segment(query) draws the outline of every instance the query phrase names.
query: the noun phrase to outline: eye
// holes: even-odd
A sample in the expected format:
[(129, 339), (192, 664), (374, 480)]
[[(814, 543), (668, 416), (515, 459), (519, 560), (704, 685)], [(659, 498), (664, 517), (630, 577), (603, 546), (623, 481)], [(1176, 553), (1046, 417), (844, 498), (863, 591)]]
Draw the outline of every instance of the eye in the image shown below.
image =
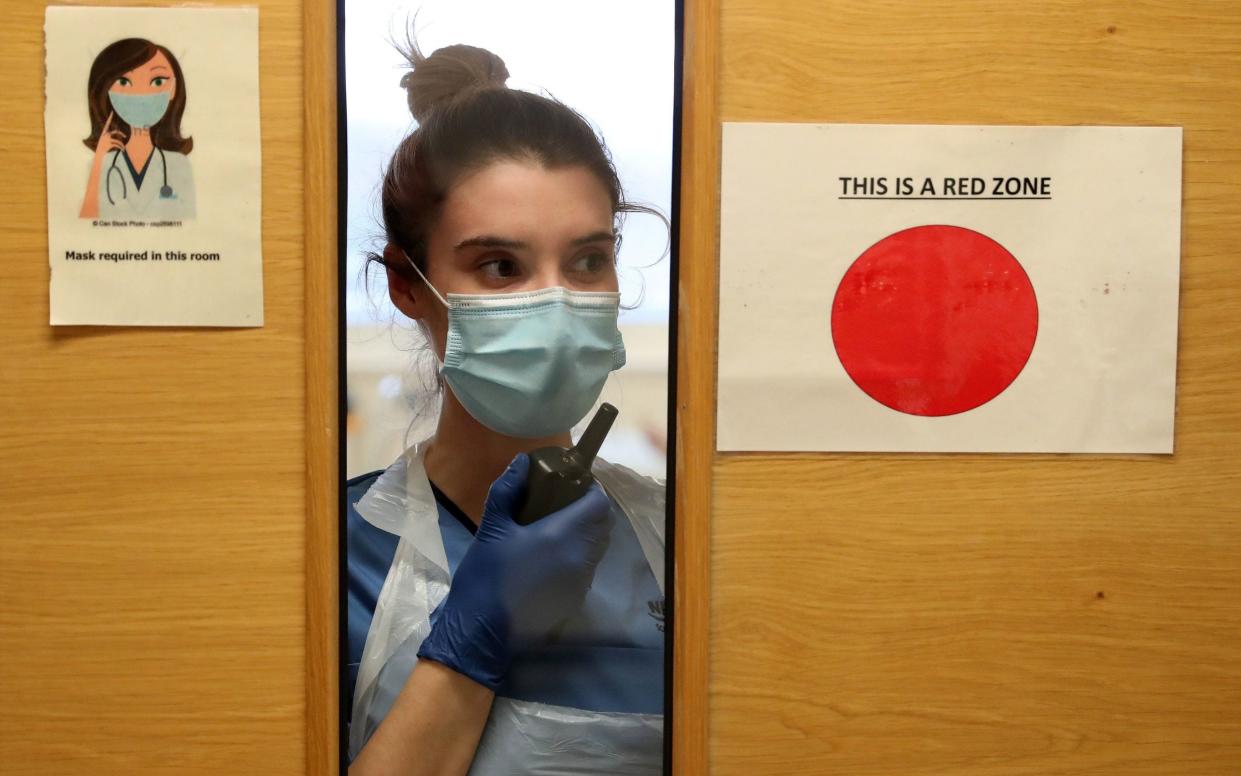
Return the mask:
[(477, 266), (477, 270), (483, 274), (487, 279), (496, 280), (503, 280), (517, 277), (520, 273), (520, 267), (513, 259), (505, 257), (496, 257), (482, 261)]
[(605, 272), (612, 263), (612, 258), (608, 253), (600, 251), (592, 251), (575, 259), (572, 264), (571, 271), (582, 274), (595, 275)]
[(169, 80), (168, 77), (161, 76), (151, 79), (151, 85), (155, 87), (161, 87)]
[(116, 86), (127, 87), (132, 85), (132, 82), (127, 77), (121, 76), (123, 77), (118, 78), (115, 84)]

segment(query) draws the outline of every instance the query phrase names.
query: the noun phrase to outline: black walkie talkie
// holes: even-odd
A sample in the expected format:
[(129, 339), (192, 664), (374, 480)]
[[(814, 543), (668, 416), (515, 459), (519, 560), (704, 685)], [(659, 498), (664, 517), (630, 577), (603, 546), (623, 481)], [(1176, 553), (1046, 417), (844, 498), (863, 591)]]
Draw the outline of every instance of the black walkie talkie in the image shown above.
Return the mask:
[(603, 403), (576, 445), (567, 449), (555, 446), (540, 448), (529, 453), (530, 462), (525, 499), (515, 519), (518, 524), (527, 525), (572, 503), (585, 495), (594, 481), (590, 466), (618, 414), (618, 410), (611, 404)]

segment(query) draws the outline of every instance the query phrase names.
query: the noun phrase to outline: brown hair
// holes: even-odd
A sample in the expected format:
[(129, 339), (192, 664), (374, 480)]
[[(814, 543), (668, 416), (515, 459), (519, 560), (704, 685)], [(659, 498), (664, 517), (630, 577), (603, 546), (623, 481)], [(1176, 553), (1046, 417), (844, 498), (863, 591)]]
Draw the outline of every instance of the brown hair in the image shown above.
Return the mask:
[[(499, 160), (529, 160), (549, 169), (582, 166), (598, 179), (609, 196), (613, 214), (644, 212), (666, 220), (656, 209), (626, 201), (613, 162), (604, 142), (581, 115), (555, 99), (505, 87), (509, 74), (502, 59), (487, 50), (467, 45), (451, 45), (424, 56), (411, 36), (401, 51), (412, 69), (401, 78), (400, 85), (406, 89), (409, 109), (420, 125), (400, 143), (387, 168), (382, 185), (382, 214), (387, 242), (402, 248), (425, 274), (427, 237), (452, 186), (464, 175)], [(403, 261), (393, 269), (412, 281), (417, 277)], [(383, 261), (380, 255), (371, 253), (368, 261)]]
[[(117, 79), (126, 73), (144, 64), (160, 53), (167, 58), (172, 68), (176, 84), (175, 92), (163, 117), (150, 128), (151, 141), (156, 148), (187, 154), (193, 149), (193, 139), (181, 137), (180, 123), (186, 104), (185, 83), (179, 63), (167, 48), (140, 38), (127, 38), (115, 42), (104, 48), (95, 58), (88, 77), (87, 97), (91, 126), (91, 135), (82, 141), (89, 149), (95, 149), (108, 116), (112, 111), (108, 93)], [(129, 135), (133, 129), (118, 115), (113, 116), (111, 129), (120, 129)]]

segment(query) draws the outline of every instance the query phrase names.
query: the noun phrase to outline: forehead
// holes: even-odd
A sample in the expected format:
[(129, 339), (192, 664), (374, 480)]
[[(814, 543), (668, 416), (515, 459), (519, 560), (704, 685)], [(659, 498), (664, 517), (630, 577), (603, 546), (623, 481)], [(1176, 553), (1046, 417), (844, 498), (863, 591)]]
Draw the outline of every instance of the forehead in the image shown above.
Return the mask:
[(162, 51), (157, 51), (153, 57), (142, 64), (127, 72), (134, 73), (145, 72), (157, 69), (162, 69), (167, 71), (170, 76), (173, 72), (169, 61)]
[(613, 219), (610, 198), (602, 183), (586, 168), (579, 166), (548, 169), (534, 162), (505, 160), (493, 163), (464, 177), (450, 190), (442, 208), (436, 231), (451, 241), (483, 234), (529, 241), (566, 239), (570, 240), (590, 232), (611, 230)]

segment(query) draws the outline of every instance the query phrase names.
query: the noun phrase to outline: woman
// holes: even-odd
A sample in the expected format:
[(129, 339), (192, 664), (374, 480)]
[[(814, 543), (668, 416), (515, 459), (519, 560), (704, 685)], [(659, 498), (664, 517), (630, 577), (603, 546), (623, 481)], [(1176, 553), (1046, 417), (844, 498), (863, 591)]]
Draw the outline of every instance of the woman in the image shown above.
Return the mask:
[(555, 100), (506, 88), (507, 71), (501, 59), (483, 49), (453, 45), (424, 58), (412, 43), (406, 55), (413, 70), (401, 80), (419, 127), (397, 148), (383, 180), (382, 207), (387, 242), (382, 256), (393, 304), (421, 327), (441, 365), (444, 392), (435, 435), (407, 452), (388, 470), (352, 480), (348, 490), (350, 774), (661, 773), (662, 756), (663, 646), (663, 487), (603, 460), (595, 463), (596, 486), (577, 502), (530, 525), (516, 524), (529, 465), (525, 451), (570, 443), (569, 430), (589, 412), (610, 372), (625, 363), (617, 327), (616, 224), (620, 213), (649, 210), (626, 202), (607, 151), (583, 118)]
[(186, 102), (184, 79), (178, 61), (167, 48), (139, 38), (128, 38), (110, 44), (97, 56), (91, 68), (87, 88), (91, 135), (83, 141), (94, 153), (80, 214), (80, 218), (113, 218), (125, 220), (181, 220), (195, 217), (195, 193), (188, 155), (193, 147), (193, 138), (182, 138), (180, 124)]

